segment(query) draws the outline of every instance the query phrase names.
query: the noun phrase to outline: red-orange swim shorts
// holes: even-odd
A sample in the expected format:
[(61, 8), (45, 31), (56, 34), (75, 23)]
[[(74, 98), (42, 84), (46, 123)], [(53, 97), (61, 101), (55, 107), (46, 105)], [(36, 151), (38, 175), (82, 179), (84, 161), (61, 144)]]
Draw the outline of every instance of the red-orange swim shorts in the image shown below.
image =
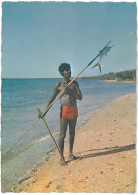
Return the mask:
[(61, 105), (60, 118), (68, 119), (69, 120), (73, 120), (78, 117), (78, 111), (77, 106), (70, 106), (72, 107), (69, 106)]

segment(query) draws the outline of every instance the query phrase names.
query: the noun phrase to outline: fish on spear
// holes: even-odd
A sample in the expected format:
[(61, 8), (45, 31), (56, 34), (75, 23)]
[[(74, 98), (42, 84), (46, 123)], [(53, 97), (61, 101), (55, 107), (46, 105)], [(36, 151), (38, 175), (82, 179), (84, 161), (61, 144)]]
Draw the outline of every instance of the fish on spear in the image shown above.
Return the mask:
[(99, 62), (94, 65), (91, 69), (97, 66), (99, 67), (100, 72), (101, 74), (101, 63), (103, 60), (106, 55), (107, 57), (107, 53), (111, 50), (111, 48), (115, 46), (116, 45), (111, 46), (107, 46), (112, 42), (110, 40), (103, 49), (99, 51), (99, 54), (100, 58)]

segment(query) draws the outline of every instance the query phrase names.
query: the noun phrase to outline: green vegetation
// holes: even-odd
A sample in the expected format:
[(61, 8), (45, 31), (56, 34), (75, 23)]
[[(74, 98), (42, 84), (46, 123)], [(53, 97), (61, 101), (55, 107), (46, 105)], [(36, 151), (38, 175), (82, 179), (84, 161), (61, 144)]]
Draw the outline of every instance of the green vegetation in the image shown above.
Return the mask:
[(117, 73), (111, 72), (107, 74), (97, 76), (87, 77), (81, 77), (81, 79), (95, 79), (106, 80), (110, 80), (125, 81), (135, 81), (136, 79), (136, 69), (132, 70), (129, 70), (118, 72)]

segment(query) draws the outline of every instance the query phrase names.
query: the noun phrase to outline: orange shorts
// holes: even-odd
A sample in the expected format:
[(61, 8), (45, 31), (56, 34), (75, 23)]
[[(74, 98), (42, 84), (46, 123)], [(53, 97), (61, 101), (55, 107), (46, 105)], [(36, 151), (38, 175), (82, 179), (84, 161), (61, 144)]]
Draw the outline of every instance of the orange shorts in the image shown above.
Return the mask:
[(61, 106), (60, 118), (68, 119), (69, 120), (73, 120), (78, 117), (78, 111), (77, 106), (70, 106), (72, 107), (68, 106), (62, 105)]

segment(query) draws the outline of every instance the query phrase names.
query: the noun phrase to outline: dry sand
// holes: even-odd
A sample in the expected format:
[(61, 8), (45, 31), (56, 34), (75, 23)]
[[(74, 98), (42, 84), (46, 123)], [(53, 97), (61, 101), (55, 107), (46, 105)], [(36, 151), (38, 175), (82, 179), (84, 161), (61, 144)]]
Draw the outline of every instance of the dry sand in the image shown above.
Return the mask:
[(18, 192), (87, 192), (91, 193), (96, 192), (114, 192), (118, 193), (123, 192), (135, 192), (136, 188), (136, 151), (135, 147), (136, 139), (136, 94), (129, 94), (121, 97), (108, 104), (101, 109), (95, 111), (93, 114), (76, 132), (74, 148), (74, 154), (79, 157), (77, 160), (71, 161), (68, 158), (68, 141), (65, 145), (65, 158), (67, 162), (67, 166), (59, 166), (59, 160), (60, 158), (57, 150), (51, 152), (48, 159), (44, 162), (40, 164), (32, 170), (30, 172), (24, 179), (19, 182), (20, 185), (14, 190)]
[(126, 80), (104, 80), (102, 81), (109, 82), (121, 82), (132, 83), (136, 83), (136, 80), (130, 80), (132, 81)]

